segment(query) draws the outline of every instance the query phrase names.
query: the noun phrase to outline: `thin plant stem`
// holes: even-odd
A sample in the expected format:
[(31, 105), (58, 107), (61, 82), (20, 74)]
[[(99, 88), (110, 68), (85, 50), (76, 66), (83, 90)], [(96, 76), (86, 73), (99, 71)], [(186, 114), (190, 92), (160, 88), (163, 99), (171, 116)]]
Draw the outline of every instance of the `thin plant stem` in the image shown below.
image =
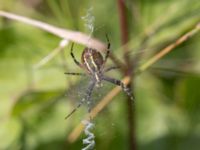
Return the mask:
[[(135, 117), (133, 111), (134, 113), (133, 103), (130, 97), (128, 95), (127, 97), (127, 102), (128, 124), (128, 129), (129, 149), (132, 150), (136, 150), (136, 146), (135, 129), (135, 125), (134, 120), (135, 122)], [(129, 39), (128, 30), (127, 16), (126, 13), (125, 0), (118, 0), (118, 9), (120, 25), (121, 35), (121, 39), (122, 45), (127, 44)], [(127, 46), (123, 48), (124, 60), (126, 64), (126, 67), (127, 65), (125, 72), (124, 70), (124, 75), (127, 76), (129, 76), (131, 81), (129, 82), (127, 86), (129, 87), (130, 91), (133, 91), (133, 87), (132, 82), (134, 78), (135, 77), (131, 76), (133, 69), (129, 54), (129, 49)]]
[(65, 40), (61, 40), (60, 44), (57, 46), (59, 47), (57, 47), (50, 53), (41, 60), (36, 64), (35, 64), (33, 68), (36, 69), (37, 69), (41, 67), (47, 63), (57, 55), (60, 51), (64, 49), (64, 47), (66, 47), (68, 45), (69, 41), (64, 39)]
[[(104, 50), (106, 49), (106, 45), (100, 41), (94, 38), (92, 38), (85, 34), (80, 32), (69, 30), (61, 28), (59, 28), (49, 24), (36, 20), (21, 16), (11, 13), (6, 12), (4, 11), (0, 11), (0, 16), (1, 16), (14, 20), (22, 22), (30, 25), (41, 29), (53, 34), (57, 36), (63, 38), (61, 39), (65, 39), (81, 44), (86, 45), (86, 46), (94, 48), (100, 50)], [(88, 42), (88, 39), (90, 39), (90, 42)]]
[(190, 31), (185, 34), (179, 38), (173, 43), (169, 45), (163, 49), (158, 53), (150, 59), (144, 64), (139, 68), (138, 72), (142, 72), (148, 68), (163, 57), (164, 56), (171, 51), (176, 47), (181, 44), (187, 40), (195, 34), (200, 30), (200, 22), (198, 22), (196, 26)]

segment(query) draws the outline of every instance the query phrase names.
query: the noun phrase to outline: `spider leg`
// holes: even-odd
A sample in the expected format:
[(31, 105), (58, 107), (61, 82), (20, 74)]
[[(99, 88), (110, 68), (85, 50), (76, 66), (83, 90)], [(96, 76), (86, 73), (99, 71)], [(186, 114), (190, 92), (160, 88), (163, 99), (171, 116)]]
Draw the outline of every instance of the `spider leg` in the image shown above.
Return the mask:
[(80, 62), (76, 59), (73, 53), (74, 42), (73, 44), (72, 42), (71, 51), (70, 53), (73, 59), (77, 66), (78, 65), (81, 69), (82, 67), (82, 66)]
[(64, 74), (68, 75), (72, 75), (85, 76), (87, 74), (81, 73), (77, 73), (65, 72)]
[(91, 95), (96, 83), (96, 81), (91, 81), (89, 86), (86, 92), (86, 99), (85, 99), (88, 106), (88, 112), (92, 111), (91, 110), (91, 106), (92, 102), (90, 98), (91, 98)]
[(107, 45), (107, 49), (105, 57), (104, 64), (105, 64), (109, 56), (110, 52), (110, 45), (111, 45), (107, 34), (106, 33)]
[(91, 94), (93, 90), (96, 83), (97, 82), (91, 81), (88, 88), (86, 92), (86, 97), (82, 99), (81, 100), (79, 104), (64, 118), (67, 119), (80, 107), (81, 107), (84, 102), (87, 102), (87, 104), (89, 107), (88, 106), (88, 111), (89, 113), (91, 108), (91, 104), (90, 100)]
[(121, 81), (117, 79), (112, 78), (105, 76), (103, 76), (102, 79), (109, 82), (119, 86), (121, 86), (122, 90), (133, 100), (134, 100), (134, 96), (131, 90)]
[(114, 66), (107, 68), (103, 71), (106, 72), (108, 72), (115, 69), (118, 69), (120, 67)]

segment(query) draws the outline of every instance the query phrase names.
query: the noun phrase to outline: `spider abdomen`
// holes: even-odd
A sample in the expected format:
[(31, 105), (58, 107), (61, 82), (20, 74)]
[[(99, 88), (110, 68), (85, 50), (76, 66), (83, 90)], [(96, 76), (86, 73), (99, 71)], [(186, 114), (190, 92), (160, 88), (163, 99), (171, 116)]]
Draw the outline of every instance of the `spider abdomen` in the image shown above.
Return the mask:
[(82, 63), (87, 70), (91, 73), (94, 73), (100, 71), (101, 67), (103, 64), (103, 58), (101, 54), (101, 53), (94, 49), (90, 48), (85, 48), (82, 54)]

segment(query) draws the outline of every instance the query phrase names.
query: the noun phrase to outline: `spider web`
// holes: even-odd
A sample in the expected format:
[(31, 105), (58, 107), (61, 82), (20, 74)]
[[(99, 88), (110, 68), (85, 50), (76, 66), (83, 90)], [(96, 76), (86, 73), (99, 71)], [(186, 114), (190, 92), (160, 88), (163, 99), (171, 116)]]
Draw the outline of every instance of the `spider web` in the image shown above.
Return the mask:
[[(92, 80), (89, 76), (86, 76), (82, 77), (75, 77), (80, 79), (79, 80), (67, 89), (66, 94), (67, 98), (71, 100), (74, 104), (74, 106), (75, 106), (81, 102), (81, 100), (85, 98), (86, 96), (86, 92), (88, 88), (90, 83), (93, 79)], [(88, 108), (87, 104), (86, 106), (87, 101), (84, 103), (83, 104), (86, 109), (91, 109), (97, 104), (99, 100), (103, 98), (103, 97), (107, 92), (108, 91), (112, 89), (112, 84), (110, 84), (104, 81), (102, 81), (102, 86), (100, 87), (95, 86), (92, 92), (91, 96), (89, 100), (92, 103), (91, 108)]]

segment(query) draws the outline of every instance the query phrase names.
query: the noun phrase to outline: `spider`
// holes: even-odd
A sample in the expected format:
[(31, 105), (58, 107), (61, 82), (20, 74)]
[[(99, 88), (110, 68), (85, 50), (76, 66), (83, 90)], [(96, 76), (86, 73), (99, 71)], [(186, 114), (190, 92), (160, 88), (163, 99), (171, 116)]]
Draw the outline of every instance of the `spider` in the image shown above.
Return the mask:
[(67, 72), (64, 74), (69, 75), (89, 76), (91, 78), (91, 82), (90, 80), (88, 88), (86, 91), (86, 95), (72, 111), (67, 115), (66, 119), (74, 113), (82, 104), (86, 102), (88, 106), (88, 112), (90, 112), (91, 106), (91, 100), (90, 100), (92, 92), (95, 86), (99, 87), (102, 85), (101, 83), (103, 80), (119, 86), (121, 86), (122, 90), (129, 96), (133, 99), (133, 95), (129, 88), (121, 81), (114, 78), (109, 77), (105, 75), (104, 74), (109, 71), (115, 69), (119, 67), (115, 67), (105, 68), (105, 65), (109, 56), (110, 50), (110, 42), (108, 37), (106, 34), (107, 44), (107, 49), (106, 54), (104, 59), (103, 57), (100, 52), (99, 52), (95, 49), (87, 47), (83, 50), (81, 58), (81, 64), (75, 57), (73, 51), (74, 43), (72, 43), (71, 50), (71, 56), (73, 59), (76, 65), (78, 66), (86, 72), (84, 73), (75, 73)]

